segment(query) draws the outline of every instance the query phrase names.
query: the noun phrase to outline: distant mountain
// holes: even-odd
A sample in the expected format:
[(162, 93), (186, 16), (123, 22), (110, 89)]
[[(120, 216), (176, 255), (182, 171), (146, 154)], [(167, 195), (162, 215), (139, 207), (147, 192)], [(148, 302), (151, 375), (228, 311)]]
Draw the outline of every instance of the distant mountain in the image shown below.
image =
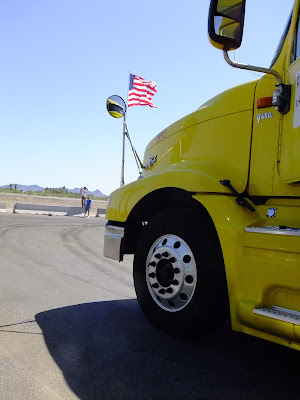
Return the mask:
[[(32, 192), (39, 191), (44, 191), (45, 188), (41, 187), (37, 185), (24, 185), (18, 184), (17, 186), (17, 190), (22, 190), (24, 193), (30, 191), (34, 191)], [(98, 190), (92, 191), (88, 191), (88, 194), (94, 195), (96, 197), (107, 197), (107, 195), (97, 189)], [(80, 193), (80, 188), (76, 188), (72, 189), (67, 189), (68, 192), (75, 193)], [(1, 189), (5, 189), (10, 187), (10, 185), (2, 185), (4, 186), (0, 186)], [(15, 185), (13, 183), (12, 188), (13, 189), (15, 189)]]
[(72, 189), (68, 189), (69, 192), (76, 193), (80, 193), (80, 188), (76, 188)]
[(102, 192), (97, 189), (97, 190), (90, 192), (88, 190), (88, 193), (90, 193), (96, 197), (106, 197), (108, 196), (102, 193)]
[[(94, 195), (96, 197), (107, 197), (107, 195), (103, 193), (99, 190), (98, 189), (94, 191), (89, 191), (89, 189), (87, 193), (90, 194)], [(68, 189), (69, 192), (76, 193), (80, 193), (80, 188), (76, 188), (72, 189)]]
[[(44, 191), (44, 188), (37, 185), (28, 185), (30, 186), (23, 185), (19, 185), (18, 183), (17, 188), (17, 190), (22, 190), (23, 192), (32, 191)], [(2, 189), (8, 188), (11, 186), (9, 185), (3, 185), (5, 186), (1, 186), (0, 188), (4, 188)], [(12, 188), (13, 189), (15, 189), (15, 185), (13, 183)]]

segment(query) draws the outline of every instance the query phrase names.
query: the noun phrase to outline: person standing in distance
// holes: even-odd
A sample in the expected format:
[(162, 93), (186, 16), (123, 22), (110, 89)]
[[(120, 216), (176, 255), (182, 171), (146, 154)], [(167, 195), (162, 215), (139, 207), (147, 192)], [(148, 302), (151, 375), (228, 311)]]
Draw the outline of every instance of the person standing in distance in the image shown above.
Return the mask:
[(89, 190), (85, 187), (81, 190), (82, 202), (82, 207), (86, 206), (86, 202), (87, 190)]
[(88, 217), (89, 219), (89, 215), (91, 204), (91, 200), (89, 195), (86, 201), (85, 212), (84, 216), (86, 217), (86, 214), (88, 214), (87, 218)]

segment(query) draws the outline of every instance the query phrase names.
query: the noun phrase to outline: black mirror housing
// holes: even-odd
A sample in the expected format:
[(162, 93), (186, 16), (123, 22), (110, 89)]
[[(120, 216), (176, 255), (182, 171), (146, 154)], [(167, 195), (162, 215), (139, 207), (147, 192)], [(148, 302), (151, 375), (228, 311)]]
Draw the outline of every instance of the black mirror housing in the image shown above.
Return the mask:
[(246, 0), (211, 0), (209, 13), (208, 28), (208, 32), (211, 43), (216, 47), (225, 51), (234, 50), (240, 47), (242, 41)]

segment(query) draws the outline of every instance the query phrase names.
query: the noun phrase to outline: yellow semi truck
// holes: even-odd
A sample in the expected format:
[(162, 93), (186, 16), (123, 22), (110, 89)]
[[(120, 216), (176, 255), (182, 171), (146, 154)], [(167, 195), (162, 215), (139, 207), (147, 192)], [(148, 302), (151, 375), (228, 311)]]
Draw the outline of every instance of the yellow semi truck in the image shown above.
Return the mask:
[(187, 336), (204, 336), (221, 324), (230, 314), (232, 329), (300, 350), (300, 29), (299, 6), (300, 0), (296, 0), (270, 68), (263, 68), (232, 62), (227, 51), (239, 48), (242, 39), (245, 9), (245, 0), (211, 0), (209, 16), (209, 36), (213, 45), (222, 50), (226, 61), (234, 67), (264, 72), (261, 78), (226, 91), (208, 101), (195, 111), (160, 132), (148, 145), (145, 151), (141, 178), (111, 193), (106, 216), (107, 220), (104, 242), (104, 255), (120, 262), (125, 254), (134, 254), (133, 273), (137, 298), (144, 313), (155, 326), (172, 334)]

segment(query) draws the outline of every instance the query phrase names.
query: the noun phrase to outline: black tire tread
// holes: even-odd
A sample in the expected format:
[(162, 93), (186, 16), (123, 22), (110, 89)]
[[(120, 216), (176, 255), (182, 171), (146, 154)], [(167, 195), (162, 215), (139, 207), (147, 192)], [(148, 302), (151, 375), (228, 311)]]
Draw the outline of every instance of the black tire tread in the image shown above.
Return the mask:
[[(163, 212), (154, 217), (145, 227), (139, 239), (135, 255), (133, 268), (134, 282), (138, 300), (142, 310), (149, 320), (157, 327), (173, 335), (185, 336), (204, 336), (223, 322), (228, 315), (229, 308), (228, 303), (228, 295), (224, 265), (221, 248), (215, 228), (209, 217), (204, 214), (195, 215), (195, 211), (187, 209), (172, 209)], [(146, 267), (145, 262), (150, 248), (156, 239), (164, 234), (175, 234), (184, 239), (193, 251), (197, 266), (197, 284), (193, 298), (185, 308), (176, 312), (169, 312), (159, 307), (152, 298), (149, 292), (146, 281)]]

